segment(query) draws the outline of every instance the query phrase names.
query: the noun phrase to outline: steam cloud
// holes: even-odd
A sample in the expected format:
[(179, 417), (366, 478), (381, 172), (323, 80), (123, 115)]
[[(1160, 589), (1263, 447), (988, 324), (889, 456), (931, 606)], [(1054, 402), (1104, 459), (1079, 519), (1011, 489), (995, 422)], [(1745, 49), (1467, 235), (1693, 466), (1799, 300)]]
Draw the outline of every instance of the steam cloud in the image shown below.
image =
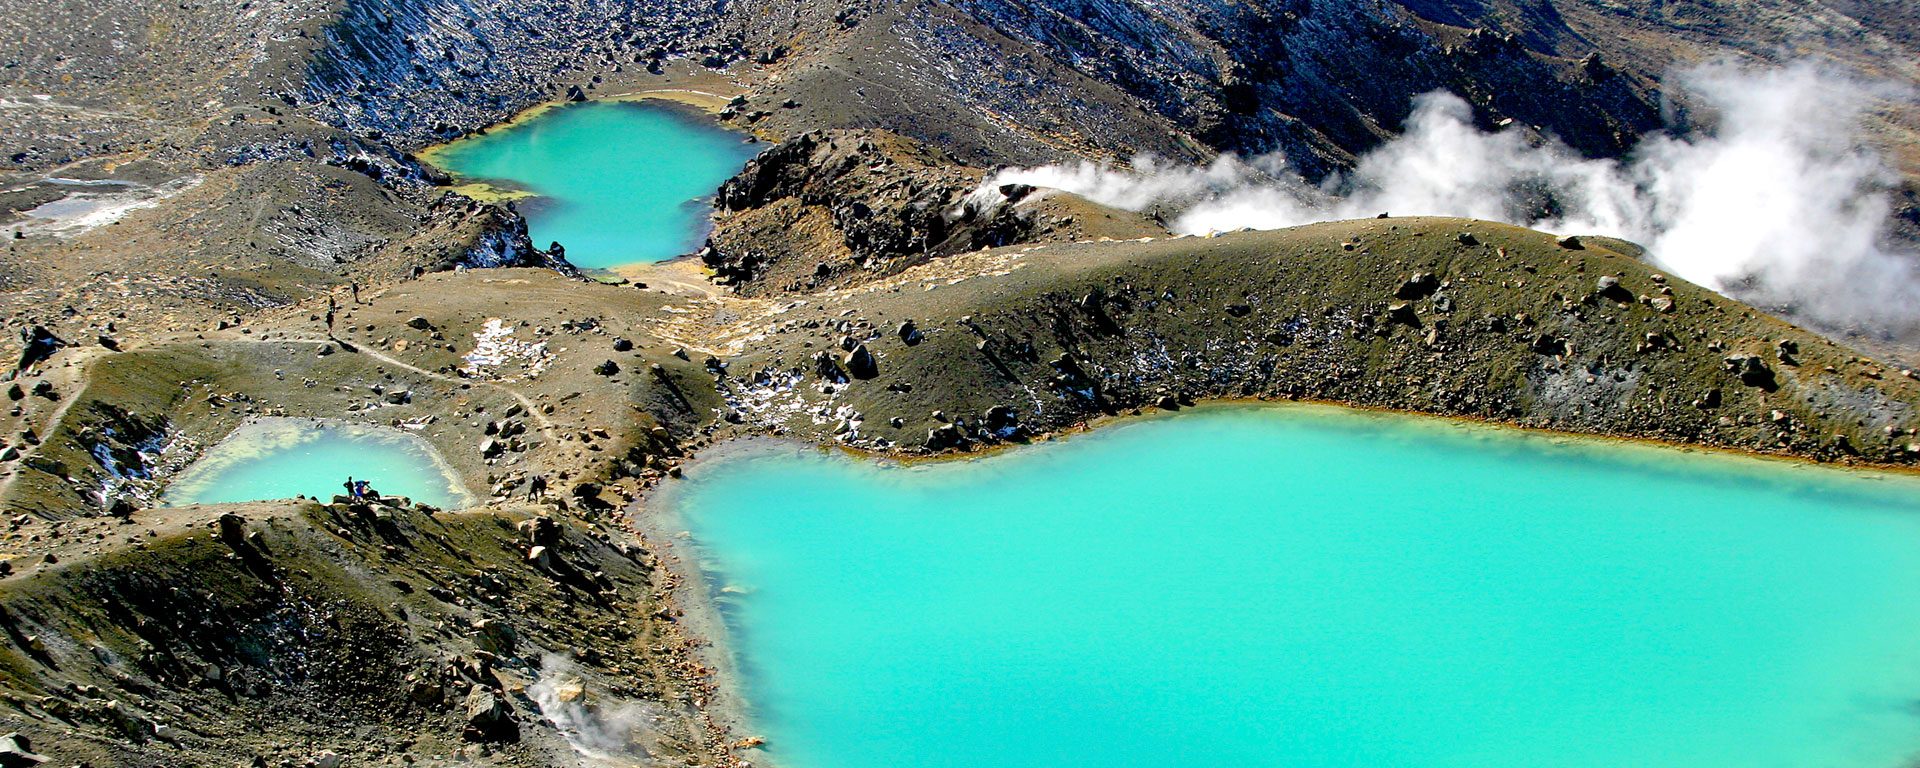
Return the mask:
[(659, 717), (643, 703), (618, 700), (605, 704), (588, 699), (585, 685), (572, 661), (560, 654), (546, 654), (541, 663), (542, 676), (526, 690), (544, 717), (551, 721), (581, 759), (581, 765), (593, 768), (609, 768), (633, 765), (648, 754), (642, 745), (651, 741), (655, 735), (648, 725)]
[(1652, 136), (1626, 161), (1584, 159), (1558, 142), (1534, 144), (1518, 130), (1479, 131), (1464, 100), (1442, 90), (1419, 96), (1405, 133), (1363, 157), (1353, 171), (1311, 186), (1278, 153), (1246, 159), (1228, 155), (1202, 167), (1171, 165), (1149, 156), (1136, 159), (1130, 171), (1086, 163), (998, 171), (974, 194), (975, 205), (995, 203), (1000, 185), (1021, 184), (1063, 190), (1118, 209), (1168, 211), (1171, 230), (1186, 234), (1287, 227), (1318, 221), (1371, 217), (1380, 213), (1457, 216), (1510, 222), (1556, 233), (1608, 235), (1646, 245), (1653, 260), (1691, 281), (1831, 327), (1865, 324), (1904, 331), (1920, 330), (1920, 255), (1889, 246), (1891, 192), (1899, 178), (1860, 141), (1862, 118), (1874, 100), (1893, 93), (1807, 64), (1756, 70), (1723, 64), (1680, 73), (1676, 80), (1718, 119), (1698, 134)]

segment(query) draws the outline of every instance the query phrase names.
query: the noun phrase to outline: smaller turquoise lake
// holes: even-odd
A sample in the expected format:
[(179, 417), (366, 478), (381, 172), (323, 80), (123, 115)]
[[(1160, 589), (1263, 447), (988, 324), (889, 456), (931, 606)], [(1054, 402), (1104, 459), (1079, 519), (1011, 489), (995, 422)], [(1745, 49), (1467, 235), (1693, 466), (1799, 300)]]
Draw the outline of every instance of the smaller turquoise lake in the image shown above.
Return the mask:
[(517, 204), (528, 219), (530, 237), (539, 248), (559, 241), (570, 261), (581, 268), (602, 269), (665, 260), (697, 251), (707, 231), (708, 199), (757, 152), (757, 147), (682, 107), (652, 102), (584, 102), (554, 108), (529, 120), (451, 144), (432, 153), (433, 161), (451, 173), (538, 195)]
[(1175, 768), (1181, 766), (1723, 768), (1900, 768), (1920, 756), (1920, 480), (1311, 407), (1220, 408), (1129, 422), (976, 460), (900, 466), (785, 444), (749, 446), (695, 465), (662, 501), (665, 526), (688, 529), (687, 553), (701, 565), (748, 710), (749, 732), (767, 736), (767, 763), (783, 768)]
[(322, 499), (346, 492), (342, 485), (348, 477), (366, 480), (384, 496), (401, 496), (443, 508), (459, 508), (472, 504), (472, 498), (438, 454), (422, 438), (397, 429), (301, 419), (270, 418), (251, 421), (211, 448), (167, 488), (166, 501), (173, 505), (225, 503), (292, 498), (298, 495)]

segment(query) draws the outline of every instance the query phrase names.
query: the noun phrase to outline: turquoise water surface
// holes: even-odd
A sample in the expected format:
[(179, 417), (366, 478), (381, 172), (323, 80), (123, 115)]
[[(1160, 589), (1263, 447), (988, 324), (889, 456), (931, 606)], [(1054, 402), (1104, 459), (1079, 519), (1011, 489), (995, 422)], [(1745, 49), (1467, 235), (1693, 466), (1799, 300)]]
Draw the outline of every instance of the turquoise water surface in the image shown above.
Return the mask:
[(718, 601), (754, 731), (767, 735), (770, 761), (787, 768), (1043, 766), (1639, 766), (1712, 767), (1901, 766), (1920, 748), (1920, 481), (1308, 407), (1214, 409), (1128, 423), (975, 461), (896, 466), (786, 445), (749, 449), (700, 465), (668, 500)]
[(556, 108), (522, 123), (453, 144), (435, 152), (432, 159), (445, 169), (465, 177), (503, 181), (540, 196), (518, 204), (528, 218), (530, 236), (540, 248), (555, 240), (565, 247), (568, 260), (582, 268), (604, 268), (663, 260), (694, 252), (705, 235), (707, 199), (756, 153), (743, 139), (677, 107), (653, 103), (589, 102)]
[(395, 429), (299, 419), (268, 418), (246, 423), (190, 466), (167, 488), (166, 499), (170, 504), (224, 503), (292, 498), (298, 495), (324, 499), (346, 492), (342, 485), (348, 477), (369, 480), (372, 488), (385, 495), (397, 495), (444, 508), (467, 507), (473, 500), (430, 446), (419, 437)]

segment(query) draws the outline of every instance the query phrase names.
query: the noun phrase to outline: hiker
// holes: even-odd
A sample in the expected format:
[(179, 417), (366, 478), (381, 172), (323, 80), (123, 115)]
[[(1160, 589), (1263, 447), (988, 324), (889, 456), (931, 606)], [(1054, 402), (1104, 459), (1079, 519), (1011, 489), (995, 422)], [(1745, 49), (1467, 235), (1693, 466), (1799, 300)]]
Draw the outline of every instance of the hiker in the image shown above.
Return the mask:
[(332, 338), (334, 335), (336, 319), (337, 303), (333, 296), (329, 293), (327, 307), (325, 314), (325, 321), (328, 337)]
[(364, 483), (356, 484), (356, 482), (350, 475), (343, 486), (347, 492), (347, 496), (352, 499), (359, 499), (359, 485), (364, 485)]
[(353, 304), (358, 305), (361, 303), (360, 298), (360, 287), (356, 281), (350, 283), (350, 291), (351, 289)]
[(545, 497), (548, 485), (544, 475), (535, 475), (529, 483), (528, 499), (540, 499)]
[(356, 482), (354, 487), (356, 499), (378, 499), (377, 492), (373, 491), (369, 486), (369, 481), (363, 480)]

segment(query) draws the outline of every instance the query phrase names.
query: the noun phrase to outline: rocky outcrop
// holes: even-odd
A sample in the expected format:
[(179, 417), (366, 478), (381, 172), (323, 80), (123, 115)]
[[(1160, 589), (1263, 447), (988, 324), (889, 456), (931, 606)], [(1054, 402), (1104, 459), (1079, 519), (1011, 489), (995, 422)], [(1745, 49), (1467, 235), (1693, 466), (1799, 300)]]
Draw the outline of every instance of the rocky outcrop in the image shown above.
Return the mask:
[(512, 206), (477, 202), (463, 196), (447, 194), (439, 197), (433, 204), (434, 219), (447, 229), (465, 233), (466, 246), (446, 252), (427, 268), (444, 271), (458, 267), (476, 268), (531, 267), (554, 269), (564, 274), (577, 275), (578, 271), (565, 257), (557, 243), (546, 249), (537, 248), (530, 239), (526, 220)]
[(1015, 242), (1027, 235), (1033, 223), (1008, 206), (983, 213), (964, 206), (964, 197), (978, 185), (980, 171), (957, 165), (934, 150), (881, 131), (833, 131), (804, 133), (765, 152), (722, 186), (714, 200), (719, 225), (700, 256), (721, 281), (747, 293), (844, 285), (894, 273), (932, 258)]

